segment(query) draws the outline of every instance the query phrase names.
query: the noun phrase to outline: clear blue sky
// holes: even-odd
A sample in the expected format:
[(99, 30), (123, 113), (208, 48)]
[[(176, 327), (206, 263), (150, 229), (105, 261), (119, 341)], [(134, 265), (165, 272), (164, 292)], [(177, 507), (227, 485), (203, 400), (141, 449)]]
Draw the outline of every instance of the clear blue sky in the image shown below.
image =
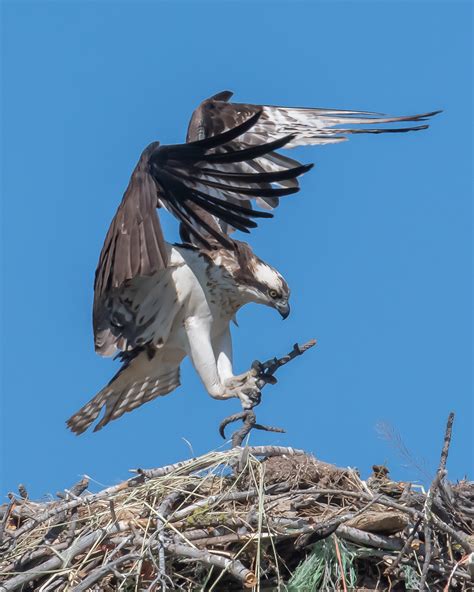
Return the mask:
[[(120, 418), (98, 433), (76, 437), (66, 430), (64, 421), (99, 390), (114, 372), (117, 363), (94, 355), (91, 316), (93, 276), (103, 238), (142, 148), (154, 139), (166, 143), (183, 142), (190, 112), (203, 98), (223, 89), (235, 90), (237, 100), (275, 104), (375, 110), (399, 115), (444, 108), (427, 132), (405, 135), (357, 137), (342, 145), (297, 150), (296, 156), (317, 165), (303, 180), (300, 194), (286, 198), (273, 221), (264, 221), (250, 239), (256, 252), (283, 272), (292, 288), (292, 316), (283, 323), (274, 311), (253, 305), (241, 311), (234, 337), (236, 370), (244, 371), (253, 359), (285, 353), (294, 341), (317, 337), (318, 347), (281, 371), (279, 385), (266, 389), (258, 415), (260, 421), (286, 427), (288, 434), (254, 434), (251, 441), (303, 447), (328, 462), (359, 467), (365, 476), (373, 463), (388, 463), (394, 477), (423, 480), (376, 431), (377, 421), (392, 423), (414, 455), (425, 460), (429, 472), (437, 467), (445, 421), (450, 409), (457, 413), (449, 467), (451, 478), (473, 475), (471, 166), (472, 152), (472, 9), (467, 2), (399, 2), (69, 2), (3, 2), (3, 279), (2, 496), (22, 481), (35, 497), (69, 486), (84, 473), (107, 485), (127, 477), (128, 468), (158, 466), (188, 457), (187, 438), (198, 455), (222, 445), (216, 429), (220, 419), (238, 409), (238, 403), (213, 401), (204, 391), (188, 361), (184, 364), (181, 389)], [(164, 222), (167, 237), (175, 237), (175, 223)]]

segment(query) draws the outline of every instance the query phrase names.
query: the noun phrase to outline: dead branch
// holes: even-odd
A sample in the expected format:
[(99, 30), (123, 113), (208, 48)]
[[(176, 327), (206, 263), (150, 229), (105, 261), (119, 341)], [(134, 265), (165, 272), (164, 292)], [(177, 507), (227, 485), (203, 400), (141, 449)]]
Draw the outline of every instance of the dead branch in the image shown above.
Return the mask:
[[(257, 388), (261, 391), (268, 384), (275, 384), (277, 381), (274, 375), (278, 369), (300, 356), (315, 345), (317, 341), (313, 339), (300, 346), (296, 343), (288, 354), (280, 358), (273, 358), (264, 362), (255, 361), (252, 365), (252, 370), (257, 380)], [(253, 409), (262, 402), (260, 395), (254, 402), (251, 409), (246, 409), (239, 413), (227, 417), (220, 423), (219, 432), (222, 438), (225, 439), (225, 429), (228, 425), (237, 421), (242, 420), (243, 424), (241, 428), (237, 430), (232, 434), (231, 441), (233, 448), (240, 446), (247, 435), (254, 429), (270, 432), (284, 433), (284, 429), (258, 423)]]

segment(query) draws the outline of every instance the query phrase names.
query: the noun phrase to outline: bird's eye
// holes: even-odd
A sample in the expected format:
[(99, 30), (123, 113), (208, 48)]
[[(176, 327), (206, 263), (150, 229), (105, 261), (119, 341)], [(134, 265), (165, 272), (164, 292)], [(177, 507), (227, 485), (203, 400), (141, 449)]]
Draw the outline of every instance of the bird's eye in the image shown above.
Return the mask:
[(274, 299), (278, 298), (279, 296), (278, 292), (275, 290), (271, 289), (269, 292), (270, 297)]

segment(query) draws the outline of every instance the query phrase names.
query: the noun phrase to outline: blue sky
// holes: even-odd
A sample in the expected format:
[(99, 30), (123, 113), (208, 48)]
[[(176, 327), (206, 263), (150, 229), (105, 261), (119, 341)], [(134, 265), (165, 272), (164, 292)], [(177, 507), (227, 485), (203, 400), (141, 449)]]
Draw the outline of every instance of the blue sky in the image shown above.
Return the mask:
[[(151, 141), (182, 142), (191, 112), (202, 98), (228, 88), (243, 102), (374, 110), (397, 114), (443, 109), (428, 131), (403, 135), (356, 137), (343, 145), (299, 149), (292, 154), (317, 165), (303, 180), (300, 194), (286, 197), (274, 220), (264, 221), (250, 239), (255, 251), (284, 274), (292, 289), (292, 315), (283, 324), (275, 311), (254, 305), (241, 311), (234, 339), (236, 369), (243, 372), (253, 360), (285, 353), (295, 341), (317, 337), (318, 347), (280, 371), (278, 386), (266, 388), (258, 420), (287, 428), (287, 435), (255, 434), (250, 441), (303, 447), (325, 461), (357, 467), (367, 476), (372, 464), (387, 462), (395, 478), (426, 481), (437, 465), (445, 421), (450, 410), (457, 412), (449, 468), (451, 478), (473, 475), (472, 330), (472, 86), (472, 8), (469, 3), (415, 2), (346, 3), (336, 2), (105, 2), (3, 2), (3, 299), (1, 427), (2, 497), (22, 481), (35, 497), (67, 487), (85, 473), (105, 485), (127, 477), (128, 468), (157, 466), (183, 459), (190, 454), (185, 438), (198, 455), (222, 445), (216, 429), (220, 419), (238, 409), (238, 402), (216, 402), (207, 395), (188, 362), (184, 362), (181, 389), (128, 414), (99, 433), (76, 437), (67, 431), (63, 422), (105, 384), (118, 364), (95, 355), (92, 342), (91, 309), (93, 276), (103, 238), (141, 150)], [(416, 470), (376, 431), (378, 422), (389, 422), (415, 457), (425, 463), (428, 477)], [(176, 223), (164, 221), (166, 237), (176, 237)]]

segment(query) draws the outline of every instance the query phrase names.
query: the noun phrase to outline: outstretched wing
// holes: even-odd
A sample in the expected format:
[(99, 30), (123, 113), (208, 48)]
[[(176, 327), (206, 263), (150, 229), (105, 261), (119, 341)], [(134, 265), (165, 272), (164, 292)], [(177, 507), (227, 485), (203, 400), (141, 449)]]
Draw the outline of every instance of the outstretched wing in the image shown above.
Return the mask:
[[(226, 149), (245, 148), (279, 140), (291, 134), (291, 138), (285, 143), (285, 148), (307, 145), (333, 144), (346, 141), (351, 134), (371, 134), (405, 132), (426, 129), (428, 124), (397, 127), (370, 127), (382, 124), (425, 121), (440, 111), (401, 117), (390, 117), (372, 112), (313, 108), (290, 108), (277, 106), (230, 103), (233, 92), (223, 91), (202, 102), (193, 114), (188, 128), (187, 141), (190, 142), (215, 136), (235, 127), (260, 112), (260, 117), (254, 125), (227, 145)], [(245, 164), (246, 172), (270, 173), (299, 166), (298, 162), (284, 155), (271, 151)], [(256, 203), (267, 210), (276, 207), (279, 203), (278, 196), (270, 197), (261, 194)], [(296, 179), (281, 179), (280, 186), (289, 188), (298, 186)], [(268, 184), (261, 182), (261, 189), (269, 188)]]
[[(120, 344), (121, 325), (117, 319), (121, 313), (116, 306), (118, 293), (123, 301), (123, 286), (132, 278), (153, 276), (167, 267), (167, 251), (156, 209), (161, 206), (170, 211), (181, 223), (183, 233), (195, 243), (210, 249), (217, 243), (233, 249), (233, 242), (228, 235), (230, 227), (246, 232), (257, 225), (253, 218), (273, 217), (271, 213), (253, 210), (249, 202), (254, 198), (275, 199), (298, 191), (297, 177), (310, 169), (312, 165), (285, 166), (270, 172), (256, 172), (251, 164), (270, 152), (286, 145), (294, 136), (288, 135), (273, 141), (241, 149), (237, 138), (250, 130), (260, 118), (262, 112), (257, 110), (253, 115), (234, 127), (210, 138), (184, 144), (161, 146), (156, 142), (149, 145), (144, 151), (131, 177), (129, 185), (109, 229), (100, 256), (95, 279), (94, 312), (94, 327), (96, 350), (103, 355), (110, 355)], [(286, 187), (281, 184), (288, 180), (292, 182), (292, 186)], [(235, 147), (230, 144), (237, 140)]]
[(252, 146), (279, 139), (284, 136), (293, 135), (292, 139), (286, 144), (286, 148), (307, 145), (331, 144), (346, 141), (351, 134), (366, 134), (395, 133), (424, 130), (429, 124), (413, 125), (398, 127), (370, 127), (384, 124), (426, 121), (440, 111), (397, 117), (393, 117), (382, 114), (364, 111), (315, 108), (296, 108), (266, 105), (258, 105), (228, 102), (234, 93), (228, 91), (223, 91), (202, 102), (192, 115), (188, 129), (187, 139), (190, 141), (213, 136), (238, 125), (261, 110), (261, 116), (256, 124), (244, 134), (238, 137), (238, 141), (241, 146)]
[[(293, 139), (293, 135), (286, 135), (276, 140), (242, 148), (239, 138), (251, 129), (259, 120), (262, 111), (258, 110), (239, 125), (211, 137), (178, 145), (158, 147), (149, 158), (150, 172), (159, 187), (159, 202), (179, 219), (185, 228), (199, 243), (207, 248), (211, 247), (210, 237), (229, 249), (233, 245), (222, 226), (216, 226), (209, 216), (236, 229), (246, 232), (258, 225), (252, 218), (272, 217), (271, 213), (252, 210), (250, 200), (258, 198), (276, 199), (283, 196), (295, 193), (299, 190), (297, 177), (308, 171), (313, 165), (303, 165), (295, 162), (295, 166), (285, 166), (273, 171), (256, 172), (253, 165), (262, 157), (286, 145)], [(282, 186), (286, 180), (292, 181), (291, 187)]]

